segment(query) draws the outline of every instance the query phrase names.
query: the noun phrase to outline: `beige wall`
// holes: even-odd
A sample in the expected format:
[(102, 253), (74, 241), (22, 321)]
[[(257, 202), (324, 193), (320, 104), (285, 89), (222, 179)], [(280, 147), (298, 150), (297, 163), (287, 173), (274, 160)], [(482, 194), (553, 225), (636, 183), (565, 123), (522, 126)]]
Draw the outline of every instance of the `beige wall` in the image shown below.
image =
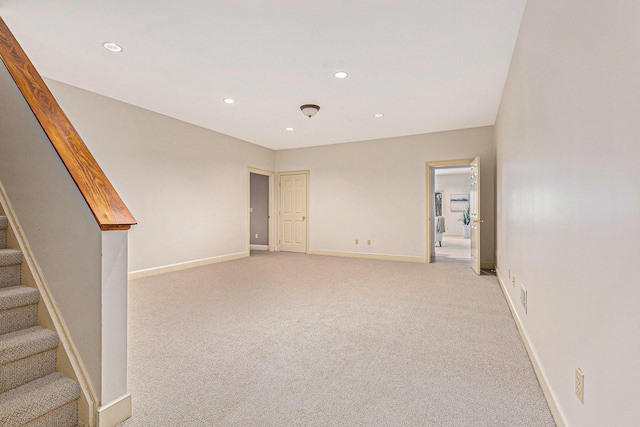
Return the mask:
[(274, 171), (274, 151), (125, 103), (58, 82), (47, 79), (47, 84), (139, 223), (129, 232), (129, 272), (247, 251), (247, 239), (248, 167)]
[[(496, 124), (498, 186), (497, 246), (500, 274), (506, 278), (509, 268), (516, 277), (517, 287), (507, 287), (564, 417), (571, 426), (589, 427), (638, 425), (638, 400), (640, 393), (640, 281), (635, 267), (639, 260), (640, 220), (640, 119), (640, 56), (638, 52), (640, 37), (640, 2), (605, 2), (569, 0), (529, 0), (527, 4)], [(583, 405), (574, 394), (574, 369), (579, 366), (585, 374), (585, 400)], [(529, 311), (525, 314), (519, 303), (519, 287), (522, 282), (528, 289)]]
[[(309, 249), (316, 250), (358, 252), (405, 256), (426, 257), (426, 162), (480, 157), (482, 170), (482, 194), (481, 207), (485, 221), (482, 239), (482, 261), (491, 262), (494, 258), (494, 156), (493, 127), (477, 128), (350, 143), (280, 151), (276, 152), (277, 171), (310, 170), (309, 215)], [(361, 244), (369, 238), (373, 242), (371, 247)], [(355, 245), (355, 239), (360, 239), (361, 245)]]
[(86, 203), (8, 72), (2, 63), (0, 72), (0, 180), (34, 257), (41, 271), (85, 366), (93, 386), (101, 399), (102, 383), (101, 370), (103, 361), (102, 354), (102, 233)]

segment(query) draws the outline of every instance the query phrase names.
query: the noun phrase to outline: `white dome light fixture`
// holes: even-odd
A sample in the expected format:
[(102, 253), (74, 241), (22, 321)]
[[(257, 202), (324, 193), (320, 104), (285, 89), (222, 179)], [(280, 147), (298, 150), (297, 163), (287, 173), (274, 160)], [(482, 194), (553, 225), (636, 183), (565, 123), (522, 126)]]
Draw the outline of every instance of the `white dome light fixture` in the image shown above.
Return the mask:
[(310, 118), (317, 114), (320, 108), (319, 106), (312, 104), (305, 104), (300, 107), (300, 108), (304, 115), (308, 116)]
[(122, 47), (115, 43), (111, 42), (105, 42), (101, 44), (108, 50), (114, 52), (120, 52), (123, 50)]

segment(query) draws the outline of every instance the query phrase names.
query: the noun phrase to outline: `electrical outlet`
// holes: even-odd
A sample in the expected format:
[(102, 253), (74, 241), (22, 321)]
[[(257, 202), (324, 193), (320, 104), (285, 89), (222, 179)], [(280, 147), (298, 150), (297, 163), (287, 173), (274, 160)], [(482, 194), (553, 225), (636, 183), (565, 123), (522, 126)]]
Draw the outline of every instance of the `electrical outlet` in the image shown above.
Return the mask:
[(508, 269), (508, 276), (510, 280), (511, 278), (511, 271), (512, 270)]
[(357, 239), (355, 239), (355, 244), (358, 245), (359, 244), (359, 240)]
[(367, 240), (367, 245), (371, 246), (369, 245), (371, 245), (371, 240)]
[(579, 400), (584, 404), (584, 375), (580, 368), (576, 368), (575, 373), (575, 393)]
[(521, 303), (525, 311), (525, 315), (528, 312), (527, 301), (528, 296), (527, 291), (523, 284), (521, 284)]
[(257, 233), (256, 235), (255, 233), (255, 237), (257, 240), (259, 235)]
[(515, 276), (512, 276), (512, 282), (514, 289), (515, 287), (516, 280)]

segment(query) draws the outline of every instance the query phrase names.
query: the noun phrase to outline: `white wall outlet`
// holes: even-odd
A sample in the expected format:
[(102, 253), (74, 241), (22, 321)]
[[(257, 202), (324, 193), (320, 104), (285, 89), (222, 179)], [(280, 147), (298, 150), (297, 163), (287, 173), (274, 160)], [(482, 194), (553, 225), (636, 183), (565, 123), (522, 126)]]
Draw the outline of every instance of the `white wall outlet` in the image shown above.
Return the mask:
[(371, 245), (371, 240), (367, 240), (367, 245), (371, 246), (369, 245)]
[(522, 283), (521, 285), (521, 298), (520, 296), (521, 303), (525, 311), (525, 315), (528, 311), (528, 307), (527, 302), (528, 294), (526, 289)]
[(358, 245), (359, 243), (359, 239), (355, 239), (355, 244)]
[(515, 287), (516, 280), (515, 276), (512, 276), (512, 282), (514, 289)]
[(253, 208), (250, 208), (250, 212), (252, 213), (253, 212)]
[(510, 280), (511, 278), (511, 271), (512, 270), (508, 269), (508, 276)]
[(256, 235), (255, 233), (255, 237), (257, 240), (259, 235), (257, 233)]
[(580, 368), (576, 368), (575, 373), (575, 393), (579, 400), (584, 404), (584, 375)]

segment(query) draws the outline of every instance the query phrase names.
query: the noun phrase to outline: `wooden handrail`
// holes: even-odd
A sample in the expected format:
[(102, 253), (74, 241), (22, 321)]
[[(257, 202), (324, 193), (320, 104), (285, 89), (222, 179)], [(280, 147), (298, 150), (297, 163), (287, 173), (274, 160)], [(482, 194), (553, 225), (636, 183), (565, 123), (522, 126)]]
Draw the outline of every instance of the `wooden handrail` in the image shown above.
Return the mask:
[(69, 173), (93, 214), (101, 230), (126, 230), (137, 223), (132, 215), (57, 102), (37, 71), (1, 17), (0, 20), (0, 57)]

